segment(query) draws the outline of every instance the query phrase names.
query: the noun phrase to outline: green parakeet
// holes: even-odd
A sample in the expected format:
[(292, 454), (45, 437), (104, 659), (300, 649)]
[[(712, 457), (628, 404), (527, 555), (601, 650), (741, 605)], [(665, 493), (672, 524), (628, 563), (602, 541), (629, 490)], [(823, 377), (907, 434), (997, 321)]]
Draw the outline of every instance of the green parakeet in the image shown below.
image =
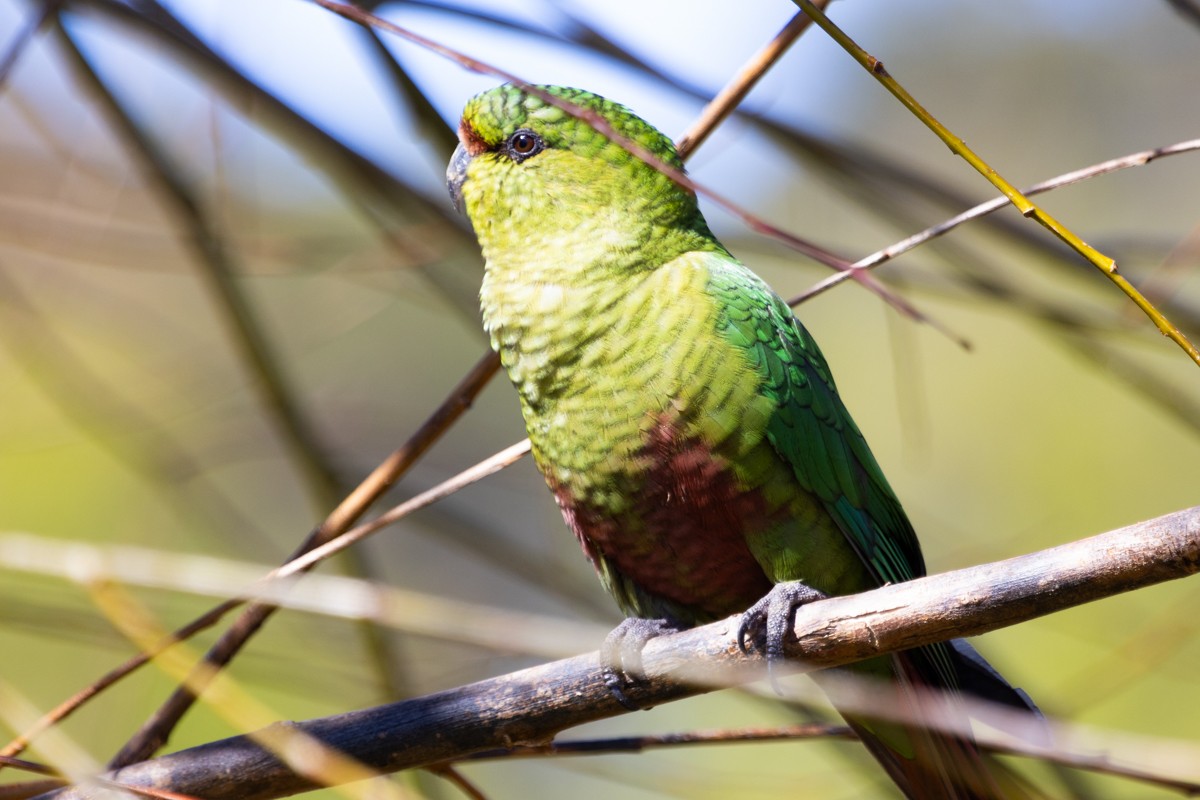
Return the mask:
[[(653, 621), (630, 632), (686, 627), (745, 612), (743, 634), (765, 627), (769, 652), (778, 652), (794, 605), (816, 596), (848, 594), (921, 576), (926, 571), (914, 530), (838, 393), (829, 368), (811, 335), (770, 287), (729, 253), (711, 233), (692, 193), (583, 121), (530, 92), (506, 84), (469, 100), (459, 128), (460, 144), (447, 171), (451, 195), (470, 218), (487, 262), (480, 298), (485, 328), (518, 392), (536, 463), (605, 587), (628, 618)], [(968, 736), (934, 733), (916, 726), (846, 714), (847, 719), (896, 783), (911, 797), (1011, 797)], [(982, 691), (1012, 702), (1017, 695), (965, 644), (942, 644), (854, 665), (852, 674), (893, 681), (918, 706), (913, 686), (953, 694), (969, 683), (1002, 686)], [(670, 140), (623, 106), (582, 90), (546, 86), (537, 88), (600, 117), (614, 130), (677, 169), (683, 166)]]

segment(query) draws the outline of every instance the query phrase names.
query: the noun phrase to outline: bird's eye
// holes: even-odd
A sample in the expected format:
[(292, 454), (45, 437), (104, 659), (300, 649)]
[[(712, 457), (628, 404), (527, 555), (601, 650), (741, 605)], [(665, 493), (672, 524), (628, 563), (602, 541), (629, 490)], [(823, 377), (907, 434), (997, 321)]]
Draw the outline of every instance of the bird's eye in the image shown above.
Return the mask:
[(507, 142), (507, 148), (509, 156), (518, 163), (540, 152), (545, 147), (544, 142), (538, 134), (528, 130), (519, 130), (510, 136)]

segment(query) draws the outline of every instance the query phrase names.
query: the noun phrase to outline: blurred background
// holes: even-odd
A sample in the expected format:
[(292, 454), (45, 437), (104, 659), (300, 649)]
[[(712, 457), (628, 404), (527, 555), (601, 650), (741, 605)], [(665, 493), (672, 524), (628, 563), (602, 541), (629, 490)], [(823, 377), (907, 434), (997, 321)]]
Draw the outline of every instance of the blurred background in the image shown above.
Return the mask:
[[(442, 180), (463, 101), (498, 82), (385, 33), (372, 33), (302, 0), (70, 0), (52, 10), (32, 0), (0, 0), (0, 533), (277, 564), (342, 496), (415, 429), (486, 350), (475, 301), (482, 265), (469, 227), (451, 211)], [(971, 346), (969, 351), (849, 282), (796, 309), (823, 345), (845, 398), (917, 526), (931, 571), (958, 568), (1048, 547), (1200, 503), (1200, 373), (1107, 279), (1009, 209), (908, 254), (875, 274)], [(1037, 0), (840, 1), (830, 14), (947, 126), (1019, 187), (1108, 159), (1200, 136), (1200, 14), (1183, 1)], [(854, 260), (991, 197), (993, 190), (819, 31), (809, 30), (688, 164), (693, 177), (778, 226)], [(387, 19), (531, 81), (580, 86), (624, 102), (670, 135), (682, 133), (713, 94), (796, 13), (785, 0), (726, 3), (487, 2), (370, 4)], [(1200, 583), (1188, 580), (1145, 590), (990, 634), (976, 644), (1051, 715), (1118, 735), (1143, 734), (1196, 746), (1200, 735)], [(575, 623), (589, 635), (619, 621), (528, 459), (376, 535), (340, 564), (340, 571), (444, 598)], [(504, 650), (465, 640), (447, 615), (443, 636), (284, 611), (237, 658), (230, 673), (282, 720), (314, 717), (443, 689), (546, 660), (522, 644), (528, 630), (515, 623)], [(796, 791), (820, 798), (894, 797), (854, 743), (797, 742), (465, 765), (461, 771), (488, 797), (766, 798)], [(1184, 154), (1040, 196), (1037, 202), (1106, 254), (1194, 339), (1200, 339), (1200, 155)], [(62, 563), (0, 569), (0, 728), (21, 728), (21, 713), (50, 708), (133, 652), (82, 584), (52, 575)], [(396, 503), (524, 437), (514, 391), (501, 377), (388, 497)], [(572, 739), (791, 723), (795, 712), (747, 694), (724, 692), (568, 732)], [(166, 696), (172, 681), (147, 668), (96, 700), (62, 727), (84, 752), (103, 763)], [(708, 215), (722, 241), (787, 297), (806, 289), (828, 272), (712, 208)], [(1171, 794), (1126, 780), (1077, 773), (1054, 785), (1057, 796), (1137, 798)], [(189, 593), (130, 588), (160, 624), (174, 628), (212, 604)], [(171, 749), (235, 733), (237, 727), (201, 705), (175, 731)], [(429, 797), (463, 796), (437, 777), (398, 778)], [(1113, 744), (1112, 759), (1139, 765), (1155, 748)]]

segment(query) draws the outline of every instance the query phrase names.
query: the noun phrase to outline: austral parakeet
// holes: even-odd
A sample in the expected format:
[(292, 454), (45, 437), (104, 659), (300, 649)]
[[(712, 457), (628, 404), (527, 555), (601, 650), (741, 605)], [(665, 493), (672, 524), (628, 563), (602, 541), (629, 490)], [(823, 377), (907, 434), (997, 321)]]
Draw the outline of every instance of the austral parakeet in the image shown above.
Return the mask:
[[(694, 194), (576, 116), (528, 91), (506, 84), (468, 101), (459, 128), (460, 141), (447, 172), (452, 197), (472, 222), (487, 264), (480, 297), (485, 328), (518, 392), (536, 463), (602, 582), (627, 616), (667, 628), (687, 627), (755, 609), (743, 627), (775, 629), (775, 650), (795, 600), (856, 592), (921, 576), (926, 568), (912, 526), (838, 393), (829, 368), (813, 338), (778, 295), (727, 251), (709, 231)], [(895, 782), (912, 798), (1012, 798), (967, 735), (940, 734), (908, 724), (845, 715)], [(968, 682), (1000, 684), (996, 696), (1012, 691), (967, 645), (943, 644), (857, 664), (851, 674), (892, 681), (911, 695), (913, 686), (954, 695)], [(677, 170), (683, 167), (671, 140), (623, 106), (582, 90), (546, 86), (537, 89), (575, 105)], [(767, 595), (787, 600), (783, 621), (766, 619)]]

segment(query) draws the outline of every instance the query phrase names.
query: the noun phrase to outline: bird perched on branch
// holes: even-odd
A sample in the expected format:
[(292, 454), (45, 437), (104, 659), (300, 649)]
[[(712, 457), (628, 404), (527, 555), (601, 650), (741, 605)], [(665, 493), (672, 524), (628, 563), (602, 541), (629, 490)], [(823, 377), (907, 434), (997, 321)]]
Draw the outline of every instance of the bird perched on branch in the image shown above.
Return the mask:
[[(762, 636), (769, 658), (778, 658), (795, 606), (821, 596), (853, 593), (924, 575), (924, 561), (910, 522), (842, 400), (818, 344), (776, 293), (725, 249), (709, 230), (692, 191), (675, 180), (683, 166), (670, 140), (622, 105), (576, 89), (504, 85), (472, 98), (465, 107), (447, 180), (455, 204), (469, 215), (487, 263), (480, 297), (485, 328), (518, 392), (536, 463), (604, 585), (628, 618), (609, 639), (615, 662), (654, 635), (742, 613), (741, 642)], [(884, 720), (854, 710), (843, 715), (898, 786), (911, 798), (992, 798), (1021, 796), (978, 750), (967, 731), (941, 732), (920, 726), (933, 705), (954, 710), (961, 691), (970, 687), (1018, 705), (1023, 699), (963, 643), (945, 643), (866, 661), (847, 668), (852, 675), (888, 682), (901, 708)]]

